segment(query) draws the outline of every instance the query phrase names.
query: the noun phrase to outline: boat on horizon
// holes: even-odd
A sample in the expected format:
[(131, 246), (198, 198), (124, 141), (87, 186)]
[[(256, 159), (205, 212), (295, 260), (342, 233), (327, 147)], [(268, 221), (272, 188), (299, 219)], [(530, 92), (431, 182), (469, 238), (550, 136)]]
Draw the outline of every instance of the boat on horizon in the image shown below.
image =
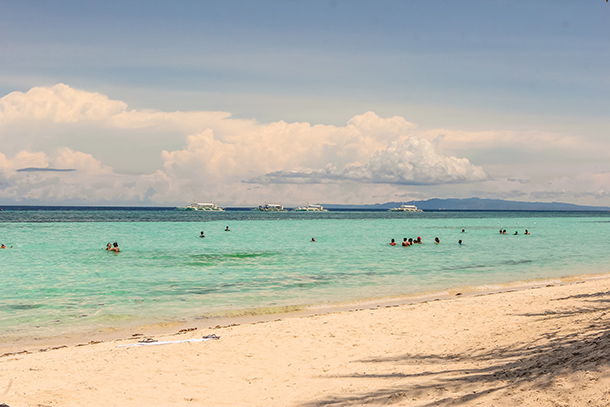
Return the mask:
[(301, 206), (293, 209), (293, 211), (308, 212), (325, 212), (329, 210), (325, 209), (324, 209), (322, 205), (316, 204), (308, 204), (305, 206)]
[(387, 211), (398, 212), (423, 212), (423, 210), (419, 209), (414, 205), (411, 205), (403, 204), (399, 207), (391, 208)]
[(185, 211), (224, 211), (224, 209), (220, 207), (213, 203), (201, 203), (195, 202), (191, 204), (186, 206), (181, 207), (177, 207), (175, 208), (176, 210)]
[(266, 204), (266, 203), (263, 205), (259, 205), (258, 207), (251, 209), (254, 211), (271, 211), (273, 212), (286, 211), (282, 205), (278, 204)]

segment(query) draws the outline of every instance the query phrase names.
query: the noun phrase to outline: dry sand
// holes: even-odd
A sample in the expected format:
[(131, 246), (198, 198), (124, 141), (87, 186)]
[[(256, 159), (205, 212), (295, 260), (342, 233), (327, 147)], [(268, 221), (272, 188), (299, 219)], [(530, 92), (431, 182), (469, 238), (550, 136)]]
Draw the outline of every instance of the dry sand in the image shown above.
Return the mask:
[(451, 299), (406, 305), (386, 306), (302, 317), (284, 317), (280, 320), (182, 332), (155, 336), (158, 341), (183, 341), (213, 334), (220, 338), (203, 341), (129, 347), (120, 346), (139, 342), (137, 338), (52, 349), (30, 349), (30, 353), (0, 352), (0, 402), (12, 407), (41, 406), (341, 406), (367, 405), (426, 406), (610, 406), (610, 278), (570, 284), (476, 296), (457, 296)]

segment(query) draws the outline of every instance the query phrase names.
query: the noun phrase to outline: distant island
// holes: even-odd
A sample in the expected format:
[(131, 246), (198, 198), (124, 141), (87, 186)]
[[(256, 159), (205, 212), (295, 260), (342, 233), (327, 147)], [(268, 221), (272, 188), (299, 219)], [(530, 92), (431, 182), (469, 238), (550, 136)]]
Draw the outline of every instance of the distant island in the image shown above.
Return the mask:
[(555, 202), (548, 203), (544, 202), (525, 202), (494, 199), (469, 198), (465, 199), (440, 199), (437, 198), (421, 201), (388, 202), (384, 203), (365, 205), (339, 205), (325, 204), (324, 207), (331, 209), (354, 209), (385, 210), (399, 206), (405, 203), (412, 204), (425, 211), (437, 211), (441, 210), (454, 211), (610, 211), (610, 207), (604, 206), (589, 206)]

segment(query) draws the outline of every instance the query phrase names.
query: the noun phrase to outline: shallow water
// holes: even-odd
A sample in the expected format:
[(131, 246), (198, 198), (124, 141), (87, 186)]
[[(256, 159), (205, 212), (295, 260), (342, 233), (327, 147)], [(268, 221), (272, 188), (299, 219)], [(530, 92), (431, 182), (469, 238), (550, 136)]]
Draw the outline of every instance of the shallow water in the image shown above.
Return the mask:
[[(125, 323), (188, 320), (219, 315), (243, 315), (256, 309), (260, 312), (278, 312), (286, 307), (310, 305), (438, 291), (467, 286), (486, 289), (510, 282), (557, 278), (570, 275), (608, 273), (610, 253), (607, 249), (610, 215), (605, 212), (440, 212), (406, 213), (355, 211), (316, 213), (265, 213), (246, 211), (228, 211), (220, 213), (182, 212), (158, 208), (41, 208), (6, 208), (0, 215), (0, 242), (14, 247), (0, 251), (2, 280), (0, 286), (0, 329), (4, 335), (38, 334), (45, 335), (80, 327), (112, 327)], [(406, 248), (400, 246), (402, 238), (422, 236), (424, 244)], [(120, 242), (121, 254), (104, 251), (106, 242)], [(392, 248), (388, 243), (392, 237), (400, 244)], [(441, 244), (434, 244), (434, 237), (440, 237)], [(508, 230), (506, 236), (499, 233), (500, 228)], [(203, 230), (206, 238), (198, 237)]]

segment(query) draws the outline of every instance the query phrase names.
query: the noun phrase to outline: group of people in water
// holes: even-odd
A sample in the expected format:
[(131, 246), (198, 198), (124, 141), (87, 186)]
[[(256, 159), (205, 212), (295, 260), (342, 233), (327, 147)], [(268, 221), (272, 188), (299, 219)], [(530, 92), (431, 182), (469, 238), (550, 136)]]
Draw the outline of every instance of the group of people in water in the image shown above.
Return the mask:
[[(201, 238), (205, 238), (205, 236), (204, 231), (201, 231), (199, 237)], [(229, 226), (225, 226), (227, 227), (223, 230), (226, 232), (229, 232), (230, 231)]]
[[(422, 244), (421, 236), (416, 239), (408, 238), (403, 238), (402, 246), (406, 247), (410, 246), (414, 244)], [(389, 246), (396, 246), (397, 244), (394, 238), (390, 240)], [(437, 237), (435, 237), (434, 242), (436, 244), (440, 244), (440, 239)], [(500, 229), (500, 234), (506, 234), (506, 229)], [(463, 241), (461, 239), (457, 241), (459, 245), (463, 245)], [(530, 235), (530, 233), (526, 228), (524, 234), (525, 235)], [(515, 231), (514, 235), (519, 235), (518, 231)], [(462, 229), (461, 232), (465, 234), (465, 229)]]
[[(406, 247), (411, 246), (415, 244), (422, 244), (423, 242), (420, 236), (415, 239), (411, 238), (408, 238), (410, 239), (404, 238), (402, 242), (402, 246)], [(396, 246), (397, 244), (395, 241), (395, 239), (391, 239), (390, 245), (392, 246)], [(440, 241), (438, 237), (437, 238), (436, 236), (435, 241), (436, 244), (440, 243)]]
[[(410, 238), (404, 238), (401, 244), (403, 247), (407, 247), (411, 246), (415, 244), (420, 244), (424, 243), (419, 235), (416, 239)], [(120, 252), (117, 241), (113, 243), (107, 243), (106, 250), (114, 252)], [(395, 239), (391, 239), (390, 246), (397, 246)], [(436, 236), (433, 243), (440, 244), (440, 239)], [(204, 239), (205, 237), (204, 231), (201, 231), (199, 237)], [(506, 229), (500, 229), (500, 234), (506, 234)], [(459, 245), (463, 245), (463, 241), (461, 239), (457, 241)], [(526, 235), (530, 235), (530, 232), (526, 229), (524, 233)], [(3, 243), (0, 247), (0, 249), (7, 248)], [(226, 226), (225, 231), (230, 231), (229, 226)], [(311, 242), (316, 242), (315, 238), (311, 238)], [(462, 229), (461, 232), (465, 234), (465, 229)], [(514, 235), (518, 235), (518, 231), (515, 231)]]
[[(108, 242), (106, 247), (105, 250), (107, 251), (116, 252), (120, 252), (120, 250), (117, 242), (112, 243)], [(204, 230), (203, 232), (202, 230), (199, 236), (201, 238), (205, 238)], [(225, 231), (230, 231), (229, 226), (226, 226)], [(0, 248), (6, 248), (3, 243), (3, 245)]]
[[(500, 229), (499, 233), (504, 235), (508, 234), (507, 233), (506, 229)], [(530, 233), (526, 228), (524, 234), (526, 235), (530, 235)], [(515, 230), (514, 235), (518, 235), (518, 231), (516, 231)]]
[[(422, 239), (418, 235), (417, 239), (408, 238), (404, 238), (402, 244), (403, 247), (408, 247), (414, 244), (421, 244), (423, 243)], [(436, 244), (440, 244), (440, 239), (437, 237), (435, 237), (434, 242)], [(391, 239), (390, 245), (393, 246), (397, 245), (394, 239)], [(459, 240), (457, 244), (462, 245), (462, 240)], [(465, 234), (465, 229), (462, 229), (461, 232)]]
[(120, 250), (117, 242), (112, 243), (108, 242), (105, 250), (107, 251), (116, 252), (120, 252)]

